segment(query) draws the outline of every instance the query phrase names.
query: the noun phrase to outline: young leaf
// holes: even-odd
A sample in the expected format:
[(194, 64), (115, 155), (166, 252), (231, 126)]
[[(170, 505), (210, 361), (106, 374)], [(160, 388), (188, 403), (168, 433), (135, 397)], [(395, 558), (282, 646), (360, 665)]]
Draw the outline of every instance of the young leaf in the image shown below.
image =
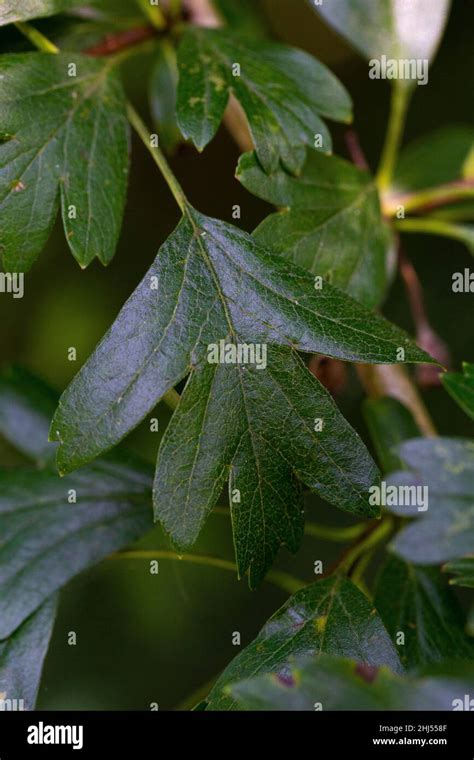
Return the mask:
[(0, 375), (0, 434), (18, 450), (38, 464), (40, 467), (53, 464), (56, 453), (56, 446), (48, 441), (48, 433), (51, 419), (57, 406), (57, 394), (46, 384), (24, 369), (19, 367), (14, 367), (5, 370)]
[(442, 382), (445, 388), (462, 409), (474, 420), (474, 364), (470, 364), (466, 362), (463, 365), (463, 374), (459, 373), (445, 373), (441, 375)]
[(391, 397), (365, 399), (363, 406), (363, 411), (365, 420), (383, 472), (388, 473), (402, 468), (404, 464), (396, 452), (398, 447), (403, 441), (420, 436), (420, 431), (409, 410), (396, 399)]
[(0, 26), (6, 25), (14, 22), (50, 16), (68, 10), (76, 5), (80, 4), (81, 0), (0, 0)]
[(176, 120), (176, 101), (178, 78), (178, 67), (175, 49), (169, 41), (164, 40), (157, 47), (150, 78), (149, 91), (150, 108), (159, 136), (160, 145), (168, 152), (173, 152), (183, 139)]
[(305, 161), (305, 146), (314, 144), (316, 135), (321, 135), (324, 152), (331, 152), (331, 137), (321, 117), (348, 122), (351, 118), (351, 101), (346, 91), (334, 75), (322, 64), (302, 51), (278, 44), (244, 39), (225, 30), (190, 28), (185, 34), (178, 53), (180, 75), (177, 106), (178, 122), (184, 137), (192, 139), (198, 149), (202, 150), (214, 137), (221, 122), (231, 93), (239, 100), (246, 114), (258, 157), (266, 172), (277, 169), (280, 160), (289, 171), (297, 172)]
[[(188, 208), (181, 223), (160, 251), (154, 264), (120, 313), (116, 321), (63, 396), (51, 427), (51, 436), (60, 441), (57, 464), (63, 473), (83, 465), (122, 439), (153, 408), (165, 392), (191, 372), (182, 410), (176, 415), (162, 445), (154, 491), (155, 511), (179, 545), (189, 546), (219, 494), (225, 475), (231, 465), (235, 489), (244, 491), (245, 508), (234, 510), (235, 525), (256, 529), (262, 537), (264, 518), (275, 515), (264, 539), (268, 542), (265, 556), (259, 558), (255, 572), (258, 578), (281, 541), (283, 526), (275, 527), (284, 505), (268, 483), (278, 470), (278, 483), (293, 470), (305, 481), (345, 509), (373, 514), (362, 494), (376, 474), (360, 441), (349, 432), (328, 398), (289, 350), (269, 350), (271, 369), (226, 362), (210, 365), (211, 355), (223, 344), (236, 350), (239, 345), (267, 350), (267, 343), (279, 343), (305, 351), (316, 351), (348, 360), (394, 362), (402, 347), (407, 361), (426, 357), (403, 333), (326, 283), (318, 292), (310, 275), (262, 249), (247, 233)], [(301, 533), (301, 505), (291, 479), (285, 487), (285, 497), (290, 496), (286, 543), (294, 549)], [(321, 416), (308, 400), (291, 401), (300, 384), (322, 406), (329, 429), (318, 448), (310, 429)], [(242, 543), (237, 529), (241, 569), (250, 562), (252, 542)], [(282, 427), (274, 426), (272, 418), (293, 431), (292, 440), (282, 444)], [(343, 494), (337, 484), (337, 470), (352, 487)], [(184, 499), (181, 504), (166, 487), (168, 480)], [(253, 420), (247, 409), (255, 409), (254, 396), (263, 404)], [(268, 470), (260, 469), (258, 479), (248, 471), (264, 461)], [(265, 500), (266, 507), (257, 523), (255, 516)], [(180, 467), (175, 467), (178, 447)], [(323, 479), (321, 463), (328, 469)], [(275, 459), (269, 462), (270, 449)]]
[(397, 165), (394, 177), (392, 190), (396, 192), (411, 192), (472, 178), (474, 173), (470, 168), (470, 161), (474, 151), (474, 128), (467, 126), (448, 126), (440, 129), (411, 143), (401, 152)]
[(236, 709), (227, 688), (233, 682), (272, 672), (283, 681), (289, 669), (289, 662), (296, 657), (307, 656), (320, 656), (324, 653), (335, 654), (356, 659), (360, 662), (373, 667), (386, 666), (396, 672), (401, 672), (401, 665), (393, 644), (378, 615), (365, 596), (349, 581), (340, 576), (334, 576), (325, 580), (317, 581), (294, 594), (267, 622), (254, 641), (241, 652), (227, 667), (214, 686), (207, 698), (209, 710), (223, 710)]
[[(34, 710), (44, 661), (48, 649), (56, 614), (57, 602), (57, 595), (53, 595), (32, 615), (5, 641), (0, 641), (0, 700), (17, 700), (22, 702), (10, 707), (13, 711), (15, 709)], [(1, 707), (2, 711), (9, 708)]]
[(383, 667), (379, 671), (365, 668), (358, 663), (344, 658), (325, 655), (315, 660), (298, 660), (283, 678), (269, 674), (230, 685), (229, 691), (240, 710), (294, 711), (312, 711), (316, 709), (361, 711), (382, 710), (415, 711), (422, 710), (445, 711), (455, 709), (464, 709), (464, 695), (471, 692), (474, 681), (474, 668), (469, 664), (460, 672), (453, 673), (447, 667), (443, 674), (422, 677), (417, 679), (397, 677)]
[(60, 196), (64, 229), (70, 249), (81, 266), (85, 268), (96, 256), (104, 264), (109, 263), (114, 253), (121, 225), (127, 187), (129, 129), (126, 117), (123, 91), (117, 73), (111, 63), (71, 53), (56, 54), (28, 53), (1, 56), (0, 129), (10, 138), (0, 144), (0, 249), (6, 271), (28, 271), (45, 243), (55, 220)]
[(410, 511), (405, 507), (390, 507), (391, 511), (406, 517), (418, 515), (418, 519), (408, 525), (396, 537), (392, 545), (393, 550), (406, 561), (424, 565), (437, 564), (464, 556), (474, 550), (474, 499), (473, 495), (474, 473), (474, 441), (462, 439), (435, 438), (431, 439), (414, 439), (399, 446), (398, 452), (404, 464), (411, 472), (399, 473), (391, 477), (390, 481), (399, 485), (428, 486), (429, 508), (425, 513), (418, 513), (416, 507)]
[(346, 290), (355, 298), (370, 307), (376, 306), (384, 295), (387, 283), (387, 255), (390, 243), (390, 233), (381, 216), (378, 194), (373, 180), (368, 173), (337, 157), (324, 155), (310, 150), (301, 176), (293, 177), (281, 169), (268, 176), (261, 167), (254, 153), (245, 154), (240, 160), (236, 176), (250, 192), (284, 210), (266, 218), (253, 233), (259, 242), (283, 254), (305, 269), (329, 279), (333, 284)]
[(448, 573), (451, 573), (455, 576), (449, 580), (450, 585), (453, 585), (474, 588), (474, 556), (467, 556), (460, 559), (454, 560), (444, 565), (443, 570)]
[[(375, 517), (378, 508), (370, 508), (367, 502), (368, 488), (379, 479), (377, 470), (357, 434), (343, 418), (329, 394), (307, 370), (296, 352), (269, 345), (266, 370), (248, 367), (237, 369), (228, 365), (208, 365), (195, 371), (184, 392), (180, 405), (163, 437), (158, 456), (154, 490), (155, 514), (180, 550), (188, 549), (195, 541), (205, 520), (214, 506), (230, 470), (229, 491), (236, 557), (240, 577), (250, 567), (249, 583), (253, 588), (261, 581), (282, 544), (294, 552), (299, 548), (304, 526), (304, 511), (300, 484), (295, 477), (339, 508), (355, 514)], [(324, 420), (323, 429), (315, 432), (316, 419)]]
[(103, 460), (88, 469), (62, 480), (53, 471), (17, 470), (0, 472), (0, 510), (2, 529), (0, 540), (0, 639), (7, 637), (54, 592), (82, 570), (98, 562), (112, 552), (142, 536), (151, 526), (149, 506), (151, 485), (148, 473), (124, 462)]
[(314, 9), (363, 56), (369, 59), (379, 58), (384, 54), (387, 58), (404, 59), (433, 59), (439, 44), (450, 10), (450, 0), (439, 0), (435, 3), (430, 0), (366, 0), (331, 0), (320, 4), (313, 4)]
[(438, 568), (416, 566), (402, 561), (395, 557), (389, 557), (378, 578), (374, 603), (387, 629), (395, 642), (401, 633), (405, 636), (398, 649), (402, 662), (408, 668), (415, 668), (447, 659), (454, 655), (460, 659), (474, 659), (474, 645), (464, 633), (465, 618), (456, 598), (447, 586)]

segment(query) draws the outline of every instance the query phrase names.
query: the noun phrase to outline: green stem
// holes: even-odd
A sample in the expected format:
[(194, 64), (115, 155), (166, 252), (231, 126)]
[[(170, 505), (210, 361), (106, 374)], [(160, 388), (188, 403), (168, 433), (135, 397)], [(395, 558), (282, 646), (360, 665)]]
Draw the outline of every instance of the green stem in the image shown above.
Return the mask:
[(163, 30), (166, 26), (166, 19), (161, 9), (156, 5), (151, 5), (149, 0), (137, 0), (140, 7), (150, 23), (153, 27), (159, 30)]
[[(363, 534), (367, 529), (367, 523), (358, 523), (352, 526), (344, 527), (321, 526), (312, 522), (306, 521), (304, 530), (305, 534), (315, 538), (319, 538), (335, 542), (343, 543), (353, 541)], [(213, 514), (230, 517), (230, 512), (228, 508), (222, 507), (214, 507)]]
[(160, 148), (152, 145), (150, 139), (152, 134), (146, 126), (139, 115), (130, 103), (127, 103), (127, 115), (130, 122), (160, 170), (183, 214), (187, 212), (188, 206), (188, 201), (181, 186), (172, 171), (165, 157)]
[[(167, 550), (137, 550), (120, 552), (110, 555), (109, 559), (143, 559), (147, 560), (160, 559), (185, 562), (213, 567), (231, 572), (237, 574), (237, 566), (233, 562), (223, 559), (206, 555), (188, 554), (180, 555), (174, 552)], [(305, 582), (293, 576), (282, 571), (272, 570), (267, 573), (265, 579), (288, 593), (292, 594), (305, 586)]]
[(393, 222), (395, 228), (402, 232), (429, 234), (433, 234), (450, 238), (466, 244), (474, 245), (474, 233), (469, 228), (436, 218), (428, 217), (418, 218), (399, 220)]
[(393, 85), (392, 89), (390, 113), (388, 127), (376, 180), (380, 190), (385, 190), (390, 186), (394, 171), (403, 135), (409, 101), (411, 93), (411, 89), (403, 82), (396, 80)]
[(40, 51), (51, 54), (57, 54), (60, 52), (57, 46), (35, 28), (29, 24), (24, 22), (16, 22), (15, 25), (18, 30)]
[(385, 215), (390, 217), (394, 216), (399, 206), (403, 206), (405, 212), (419, 212), (428, 207), (430, 209), (455, 202), (474, 198), (474, 182), (470, 181), (459, 181), (432, 188), (428, 188), (417, 192), (389, 196), (383, 200), (383, 210)]
[(367, 537), (353, 546), (344, 556), (337, 569), (347, 572), (360, 556), (373, 549), (388, 537), (392, 531), (394, 526), (393, 518), (387, 516), (382, 519), (380, 525), (374, 530), (369, 533)]
[(180, 396), (176, 390), (172, 389), (167, 391), (162, 398), (162, 400), (173, 412), (177, 408), (180, 402)]

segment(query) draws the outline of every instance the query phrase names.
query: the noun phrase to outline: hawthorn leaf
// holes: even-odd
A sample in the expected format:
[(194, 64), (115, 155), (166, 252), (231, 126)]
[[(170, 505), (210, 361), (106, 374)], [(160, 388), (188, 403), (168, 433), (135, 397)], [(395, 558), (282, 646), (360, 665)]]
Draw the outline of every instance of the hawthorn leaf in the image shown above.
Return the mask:
[(177, 103), (178, 123), (185, 138), (190, 138), (200, 151), (214, 138), (223, 117), (230, 95), (234, 94), (244, 109), (259, 160), (267, 172), (275, 171), (280, 161), (290, 172), (297, 172), (304, 163), (306, 145), (315, 145), (315, 135), (321, 135), (324, 152), (331, 152), (331, 137), (321, 117), (346, 122), (351, 121), (351, 101), (345, 89), (335, 76), (322, 64), (305, 52), (279, 44), (245, 38), (223, 29), (206, 29), (191, 27), (185, 32), (178, 53), (179, 79)]
[(172, 153), (183, 140), (176, 120), (176, 101), (178, 78), (178, 70), (176, 53), (175, 49), (169, 41), (163, 40), (157, 47), (150, 77), (149, 92), (150, 110), (159, 135), (160, 144), (167, 152)]
[(444, 711), (464, 708), (464, 695), (471, 693), (474, 683), (474, 667), (468, 663), (462, 671), (452, 672), (447, 667), (442, 674), (428, 675), (418, 678), (400, 678), (384, 668), (370, 669), (353, 660), (325, 655), (316, 660), (306, 659), (296, 661), (283, 678), (275, 674), (268, 674), (229, 685), (229, 691), (239, 710), (272, 711), (314, 711), (317, 703), (324, 711), (337, 710), (364, 711), (380, 710), (417, 711)]
[(461, 408), (474, 420), (474, 364), (463, 362), (463, 374), (459, 373), (442, 373), (441, 378), (444, 387)]
[(217, 681), (207, 698), (208, 710), (233, 710), (236, 706), (228, 692), (229, 684), (266, 673), (273, 673), (284, 681), (289, 670), (289, 660), (303, 656), (320, 657), (325, 653), (353, 658), (368, 666), (378, 667), (383, 665), (399, 673), (402, 669), (398, 655), (380, 618), (368, 599), (348, 580), (338, 575), (310, 584), (296, 593), (269, 619), (253, 642), (234, 658)]
[(403, 149), (398, 160), (391, 190), (398, 193), (417, 191), (450, 183), (465, 180), (474, 179), (474, 169), (472, 165), (472, 158), (474, 154), (474, 128), (466, 125), (443, 127), (428, 135), (416, 140)]
[[(178, 548), (184, 551), (194, 544), (207, 517), (215, 505), (230, 470), (229, 492), (236, 558), (240, 577), (250, 567), (249, 583), (253, 588), (261, 581), (282, 544), (295, 553), (299, 547), (305, 528), (301, 482), (339, 508), (354, 514), (376, 517), (379, 508), (368, 505), (368, 489), (379, 480), (377, 469), (359, 437), (342, 416), (330, 395), (306, 368), (297, 353), (284, 347), (268, 346), (266, 369), (208, 364), (194, 372), (183, 394), (180, 405), (163, 437), (158, 456), (154, 489), (155, 514)], [(323, 430), (314, 431), (316, 419), (324, 420)]]
[(398, 648), (402, 662), (406, 668), (413, 669), (450, 658), (454, 654), (460, 659), (474, 659), (474, 643), (469, 640), (464, 631), (465, 617), (456, 598), (447, 585), (438, 568), (416, 566), (391, 555), (384, 565), (379, 575), (375, 593), (374, 603), (387, 629), (395, 642), (400, 633), (404, 634), (404, 642)]
[(415, 345), (403, 331), (361, 306), (344, 293), (324, 282), (318, 290), (310, 274), (261, 247), (250, 235), (227, 223), (207, 217), (189, 207), (179, 225), (161, 248), (153, 265), (120, 312), (114, 324), (63, 395), (51, 427), (51, 439), (60, 441), (58, 463), (61, 473), (77, 468), (113, 446), (140, 422), (166, 392), (207, 359), (210, 347), (226, 339), (235, 343), (237, 339), (261, 345), (273, 343), (312, 353), (317, 352), (344, 360), (371, 363), (395, 363), (401, 349), (407, 362), (432, 361), (429, 356)]
[(374, 398), (364, 400), (362, 408), (365, 420), (383, 473), (389, 473), (403, 468), (403, 463), (396, 451), (398, 447), (404, 440), (420, 437), (420, 431), (409, 410), (395, 398), (388, 397)]
[(0, 0), (0, 26), (19, 21), (24, 21), (37, 18), (51, 16), (68, 10), (76, 5), (80, 4), (80, 0)]
[[(2, 530), (0, 537), (0, 639), (7, 637), (52, 594), (78, 573), (141, 536), (151, 528), (150, 497), (151, 481), (147, 470), (120, 460), (101, 460), (85, 470), (61, 480), (56, 473), (48, 470), (18, 470), (0, 471), (0, 511)], [(75, 492), (76, 502), (70, 501)]]
[(409, 440), (399, 447), (398, 453), (409, 472), (394, 473), (387, 481), (397, 485), (427, 486), (429, 502), (427, 512), (417, 512), (417, 508), (389, 507), (390, 511), (405, 517), (414, 515), (418, 518), (398, 533), (391, 546), (394, 552), (406, 561), (421, 565), (439, 564), (474, 552), (474, 441), (465, 439), (434, 438)]
[(447, 563), (443, 567), (443, 571), (453, 574), (455, 576), (449, 579), (449, 585), (461, 586), (470, 588), (474, 588), (474, 556), (467, 556)]
[(57, 394), (45, 383), (23, 368), (15, 366), (4, 370), (0, 375), (0, 434), (7, 440), (19, 451), (42, 467), (53, 464), (56, 456), (56, 446), (48, 441), (48, 433), (51, 420), (57, 405)]
[(71, 53), (58, 54), (28, 53), (1, 56), (0, 63), (2, 86), (0, 92), (0, 130), (7, 138), (0, 145), (0, 250), (6, 272), (28, 271), (46, 242), (56, 217), (60, 198), (64, 230), (69, 247), (80, 265), (85, 268), (96, 256), (105, 265), (112, 259), (120, 232), (127, 188), (129, 127), (126, 117), (124, 93), (117, 73), (110, 58), (106, 61)]
[(391, 241), (389, 229), (382, 219), (377, 189), (371, 176), (343, 159), (309, 150), (307, 160), (300, 176), (294, 177), (280, 169), (269, 175), (263, 171), (255, 154), (250, 152), (241, 157), (236, 175), (245, 188), (257, 196), (283, 209), (267, 217), (253, 233), (260, 243), (280, 253), (309, 271), (324, 277), (369, 307), (374, 307), (381, 301), (385, 292), (389, 275), (387, 257)]
[[(154, 488), (155, 516), (161, 519), (177, 544), (188, 548), (218, 496), (226, 474), (245, 500), (246, 510), (235, 507), (233, 525), (249, 526), (269, 540), (251, 578), (260, 577), (281, 540), (283, 527), (276, 524), (284, 505), (269, 483), (279, 469), (278, 484), (291, 471), (344, 509), (373, 515), (365, 494), (377, 473), (361, 441), (350, 432), (323, 389), (309, 377), (291, 350), (314, 351), (356, 361), (395, 362), (402, 347), (407, 361), (424, 360), (426, 356), (402, 332), (328, 284), (316, 291), (311, 275), (260, 247), (247, 233), (188, 208), (180, 224), (160, 250), (157, 259), (102, 341), (63, 395), (51, 426), (51, 437), (60, 442), (57, 460), (61, 474), (78, 468), (117, 443), (149, 413), (166, 391), (190, 374), (182, 409), (175, 415), (163, 441)], [(287, 345), (286, 350), (269, 347), (270, 367), (265, 363), (209, 362), (213, 350), (268, 350), (268, 344)], [(288, 530), (287, 545), (294, 549), (299, 540), (302, 521), (300, 499), (291, 480), (283, 492), (291, 498), (285, 520)], [(240, 571), (248, 564), (254, 543), (236, 538)], [(312, 430), (323, 409), (329, 432), (320, 436), (321, 446), (317, 448)], [(255, 395), (265, 404), (253, 422), (248, 411)], [(272, 423), (272, 416), (292, 431), (292, 440), (282, 444), (282, 429)], [(292, 385), (305, 387), (319, 405), (299, 397)], [(250, 470), (264, 462), (269, 471), (251, 475)], [(271, 448), (275, 458), (271, 463), (265, 449)], [(270, 514), (275, 515), (271, 525), (263, 526)], [(237, 448), (236, 430), (244, 435)], [(345, 478), (345, 496), (338, 481)], [(323, 477), (321, 462), (328, 468)], [(176, 516), (184, 509), (183, 520)], [(281, 406), (275, 410), (275, 397)]]
[(439, 45), (448, 18), (451, 0), (439, 0), (435, 3), (430, 0), (331, 0), (320, 4), (312, 4), (315, 10), (364, 57), (368, 59), (379, 58), (383, 55), (393, 59), (427, 59), (431, 62)]
[[(0, 700), (18, 700), (10, 709), (34, 710), (44, 662), (48, 649), (55, 619), (57, 607), (57, 595), (55, 594), (45, 601), (40, 608), (16, 629), (7, 640), (0, 641)], [(9, 709), (7, 706), (0, 709)]]

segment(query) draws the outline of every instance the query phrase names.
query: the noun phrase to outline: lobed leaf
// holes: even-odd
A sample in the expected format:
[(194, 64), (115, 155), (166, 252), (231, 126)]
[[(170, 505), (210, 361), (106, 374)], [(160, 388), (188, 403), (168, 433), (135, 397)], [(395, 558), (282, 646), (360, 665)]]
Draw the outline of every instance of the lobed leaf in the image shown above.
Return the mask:
[(228, 710), (237, 708), (227, 687), (235, 682), (256, 677), (265, 673), (273, 673), (274, 677), (284, 682), (291, 671), (291, 662), (294, 658), (306, 656), (317, 657), (317, 662), (325, 653), (356, 659), (368, 666), (378, 667), (383, 665), (397, 672), (401, 671), (401, 665), (395, 649), (376, 611), (365, 596), (348, 580), (339, 575), (318, 581), (295, 593), (267, 622), (254, 641), (243, 650), (228, 666), (218, 680), (207, 698), (208, 710)]
[[(252, 41), (222, 29), (206, 29), (190, 27), (185, 33), (178, 52), (178, 62), (180, 73), (177, 103), (178, 123), (184, 136), (191, 139), (200, 151), (214, 138), (221, 122), (231, 93), (233, 93), (245, 111), (259, 160), (267, 172), (275, 171), (280, 161), (290, 171), (297, 172), (305, 161), (305, 146), (314, 145), (316, 133), (322, 136), (323, 150), (331, 152), (331, 137), (321, 117), (348, 122), (351, 118), (351, 101), (346, 91), (334, 75), (323, 65), (306, 53), (291, 47), (259, 40)], [(236, 75), (235, 65), (240, 66), (240, 72)]]
[(114, 254), (121, 226), (127, 188), (129, 129), (125, 111), (125, 100), (119, 77), (111, 62), (69, 53), (58, 54), (27, 53), (1, 56), (0, 75), (2, 82), (0, 93), (0, 131), (9, 138), (0, 143), (0, 247), (6, 272), (28, 271), (46, 242), (55, 220), (60, 199), (64, 229), (68, 245), (79, 264), (84, 268), (96, 257), (104, 264), (109, 263)]
[(344, 160), (334, 156), (327, 156), (310, 150), (302, 172), (297, 178), (280, 169), (268, 175), (263, 171), (255, 154), (249, 153), (241, 157), (236, 176), (248, 190), (257, 196), (281, 208), (280, 212), (269, 216), (255, 229), (254, 236), (262, 244), (282, 254), (300, 266), (331, 281), (335, 285), (347, 291), (355, 298), (370, 307), (377, 306), (385, 294), (388, 278), (388, 255), (391, 237), (387, 226), (382, 219), (377, 189), (370, 175)]

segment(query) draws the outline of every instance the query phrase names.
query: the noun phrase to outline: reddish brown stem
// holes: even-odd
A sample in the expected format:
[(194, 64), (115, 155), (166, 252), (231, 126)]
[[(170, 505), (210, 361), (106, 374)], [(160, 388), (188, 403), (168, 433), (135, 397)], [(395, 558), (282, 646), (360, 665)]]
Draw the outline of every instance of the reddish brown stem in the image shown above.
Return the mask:
[(108, 34), (105, 38), (98, 43), (86, 49), (84, 53), (89, 56), (100, 57), (111, 55), (138, 44), (154, 37), (158, 35), (158, 30), (150, 26), (142, 26)]

